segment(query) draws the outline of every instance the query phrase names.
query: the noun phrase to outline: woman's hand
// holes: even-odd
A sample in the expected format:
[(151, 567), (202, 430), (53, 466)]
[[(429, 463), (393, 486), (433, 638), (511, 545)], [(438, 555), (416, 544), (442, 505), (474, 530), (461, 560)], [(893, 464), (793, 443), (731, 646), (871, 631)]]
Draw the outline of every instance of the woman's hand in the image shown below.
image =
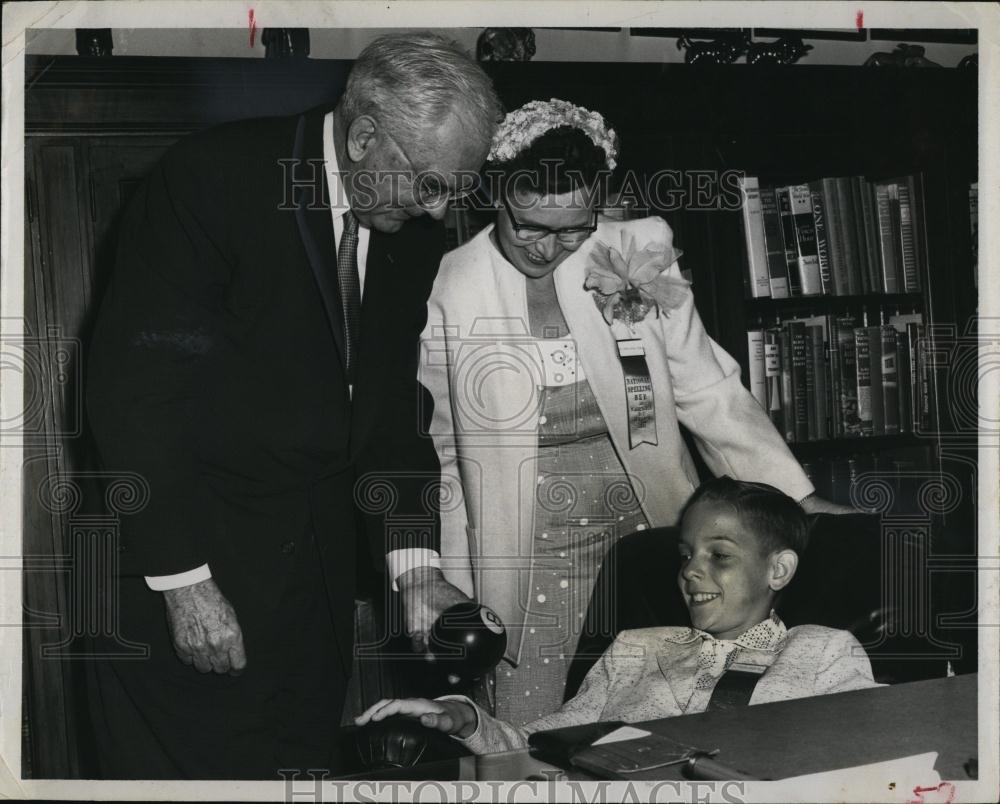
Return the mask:
[(428, 728), (436, 729), (450, 735), (466, 738), (474, 733), (478, 724), (478, 719), (474, 707), (462, 701), (450, 700), (433, 700), (418, 698), (408, 699), (382, 699), (355, 719), (356, 725), (362, 726), (371, 721), (380, 721), (391, 716), (400, 715), (419, 720), (422, 725)]
[(852, 514), (861, 512), (854, 508), (834, 503), (820, 497), (814, 492), (798, 502), (807, 514), (825, 513), (838, 514)]

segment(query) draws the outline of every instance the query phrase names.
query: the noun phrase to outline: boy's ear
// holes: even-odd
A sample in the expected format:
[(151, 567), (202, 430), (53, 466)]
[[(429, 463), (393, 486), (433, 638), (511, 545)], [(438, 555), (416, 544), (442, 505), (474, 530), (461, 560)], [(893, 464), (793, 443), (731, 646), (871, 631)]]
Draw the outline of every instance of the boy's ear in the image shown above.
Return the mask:
[(771, 556), (769, 584), (772, 591), (776, 592), (784, 588), (793, 578), (798, 566), (798, 555), (794, 550), (787, 549), (774, 552)]

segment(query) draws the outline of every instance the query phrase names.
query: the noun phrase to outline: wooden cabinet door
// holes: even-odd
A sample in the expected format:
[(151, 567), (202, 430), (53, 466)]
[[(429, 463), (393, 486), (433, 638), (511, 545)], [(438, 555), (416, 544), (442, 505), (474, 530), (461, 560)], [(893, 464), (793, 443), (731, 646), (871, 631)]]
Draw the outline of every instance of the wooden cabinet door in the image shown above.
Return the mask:
[(25, 337), (20, 344), (5, 345), (5, 357), (20, 361), (24, 382), (23, 553), (25, 560), (23, 595), (25, 625), (23, 675), (25, 734), (22, 775), (37, 778), (75, 778), (87, 774), (84, 701), (80, 693), (84, 663), (73, 659), (86, 632), (99, 625), (100, 577), (80, 554), (81, 523), (101, 517), (103, 510), (102, 486), (92, 474), (95, 464), (86, 426), (84, 399), (85, 353), (89, 332), (113, 261), (116, 226), (129, 195), (176, 137), (80, 137), (27, 137), (26, 142), (26, 182)]

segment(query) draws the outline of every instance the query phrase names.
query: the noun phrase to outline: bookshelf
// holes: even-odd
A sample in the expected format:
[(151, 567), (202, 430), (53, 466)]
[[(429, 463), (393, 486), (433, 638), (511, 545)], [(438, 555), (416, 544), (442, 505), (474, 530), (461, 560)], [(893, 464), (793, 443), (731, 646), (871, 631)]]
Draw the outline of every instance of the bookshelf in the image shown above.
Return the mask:
[[(672, 199), (640, 198), (635, 205), (667, 219), (694, 284), (695, 302), (711, 336), (740, 362), (744, 381), (749, 381), (748, 328), (796, 317), (867, 316), (870, 325), (898, 313), (921, 313), (936, 354), (932, 375), (935, 403), (928, 422), (917, 431), (849, 438), (818, 437), (789, 444), (804, 464), (830, 464), (847, 473), (881, 472), (890, 484), (915, 486), (900, 497), (902, 510), (913, 505), (924, 477), (948, 475), (961, 486), (961, 503), (939, 516), (961, 551), (975, 544), (975, 429), (958, 414), (950, 396), (954, 380), (948, 373), (973, 325), (977, 307), (969, 212), (969, 187), (977, 178), (977, 78), (975, 71), (799, 65), (784, 67), (611, 64), (505, 64), (488, 66), (508, 109), (538, 97), (559, 97), (599, 110), (613, 123), (622, 140), (621, 171), (648, 183), (665, 170), (678, 173), (681, 192)], [(890, 293), (861, 291), (840, 295), (825, 294), (784, 298), (746, 298), (744, 277), (747, 249), (741, 211), (726, 203), (727, 175), (736, 170), (774, 186), (789, 186), (834, 177), (862, 176), (873, 182), (920, 175), (927, 246), (917, 290)], [(833, 498), (848, 502), (851, 484), (831, 490)], [(707, 204), (692, 196), (692, 186), (707, 187)], [(820, 492), (832, 484), (820, 478)]]

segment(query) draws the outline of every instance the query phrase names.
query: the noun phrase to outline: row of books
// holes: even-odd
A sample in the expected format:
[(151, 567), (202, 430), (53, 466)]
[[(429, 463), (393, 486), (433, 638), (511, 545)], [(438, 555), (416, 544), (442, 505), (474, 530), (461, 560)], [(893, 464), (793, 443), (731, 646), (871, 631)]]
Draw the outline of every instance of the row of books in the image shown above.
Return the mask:
[(798, 442), (928, 431), (931, 425), (932, 389), (928, 344), (921, 313), (891, 315), (885, 324), (869, 326), (864, 316), (832, 315), (785, 319), (770, 327), (757, 327), (747, 332), (750, 391), (788, 442)]
[(919, 292), (927, 269), (927, 249), (922, 178), (919, 174), (868, 182), (863, 176), (828, 178), (787, 186), (762, 185), (758, 177), (746, 176), (742, 178), (743, 202), (742, 212), (747, 251), (745, 285), (747, 298), (782, 298), (813, 295), (893, 294)]

